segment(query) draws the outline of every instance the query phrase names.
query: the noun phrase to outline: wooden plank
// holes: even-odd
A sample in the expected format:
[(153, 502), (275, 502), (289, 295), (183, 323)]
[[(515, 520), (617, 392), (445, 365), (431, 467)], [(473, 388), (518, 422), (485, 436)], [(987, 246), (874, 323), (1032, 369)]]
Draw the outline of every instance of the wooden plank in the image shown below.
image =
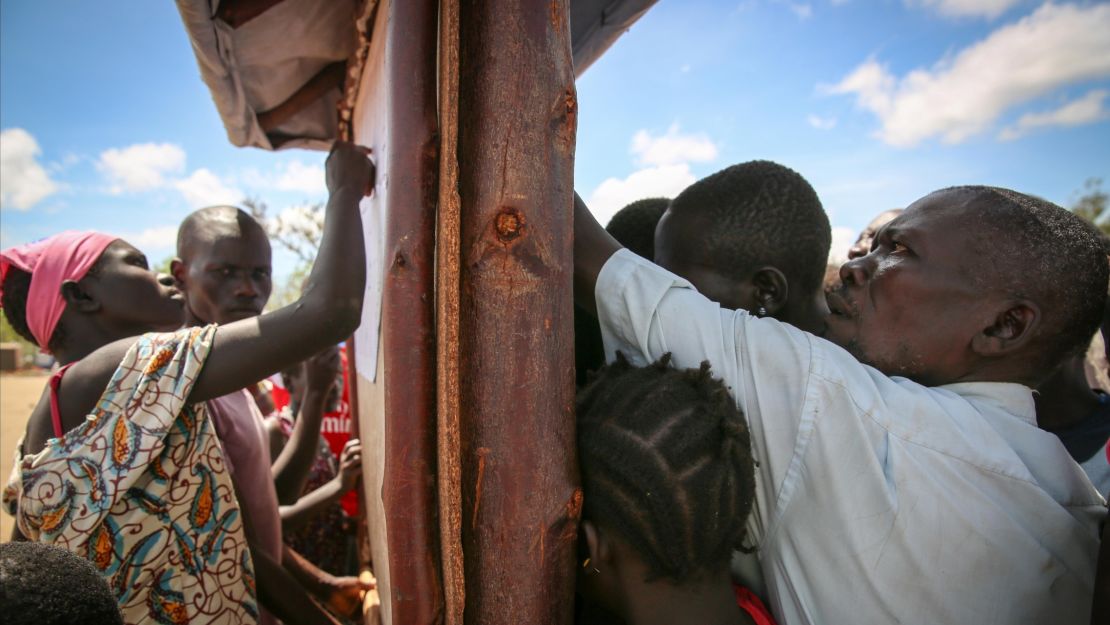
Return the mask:
[(566, 0), (474, 0), (463, 5), (460, 17), (459, 133), (458, 152), (461, 207), (460, 414), (466, 623), (475, 625), (566, 624), (572, 620), (576, 529), (581, 507), (574, 456), (572, 313), (572, 190), (576, 123), (576, 101)]
[[(373, 148), (378, 168), (378, 187), (368, 212), (383, 211), (385, 232), (368, 232), (368, 240), (383, 241), (380, 271), (384, 271), (380, 347), (376, 379), (371, 381), (369, 371), (358, 370), (359, 424), (364, 440), (364, 490), (375, 568), (381, 595), (384, 624), (429, 625), (442, 620), (443, 600), (436, 505), (434, 242), (438, 180), (436, 101), (437, 4), (435, 0), (382, 0), (371, 14), (374, 23), (351, 120), (354, 141)], [(367, 348), (356, 341), (355, 350)]]

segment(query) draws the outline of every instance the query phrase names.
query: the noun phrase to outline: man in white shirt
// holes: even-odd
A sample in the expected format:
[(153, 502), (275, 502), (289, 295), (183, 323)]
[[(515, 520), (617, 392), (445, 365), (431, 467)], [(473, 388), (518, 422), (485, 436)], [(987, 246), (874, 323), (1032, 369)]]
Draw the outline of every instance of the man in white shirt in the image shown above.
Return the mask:
[(1075, 351), (1098, 325), (1106, 295), (1107, 264), (1094, 230), (1067, 211), (1038, 199), (1000, 189), (971, 187), (940, 191), (917, 202), (879, 232), (871, 253), (842, 267), (843, 287), (830, 298), (831, 314), (824, 339), (779, 322), (724, 309), (699, 294), (686, 281), (621, 249), (576, 202), (575, 281), (577, 302), (597, 309), (609, 359), (618, 349), (640, 365), (671, 351), (678, 367), (691, 367), (709, 359), (749, 421), (757, 469), (756, 509), (748, 530), (757, 546), (774, 613), (784, 623), (1085, 623), (1089, 619), (1100, 521), (1107, 513), (1102, 499), (1056, 437), (1037, 428), (1031, 390), (1053, 366)]

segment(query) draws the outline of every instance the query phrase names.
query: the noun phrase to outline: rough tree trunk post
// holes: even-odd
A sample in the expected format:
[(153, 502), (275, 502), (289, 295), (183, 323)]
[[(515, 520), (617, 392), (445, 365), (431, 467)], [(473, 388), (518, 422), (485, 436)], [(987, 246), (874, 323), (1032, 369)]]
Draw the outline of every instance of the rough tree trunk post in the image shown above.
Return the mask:
[(569, 624), (572, 618), (576, 527), (581, 508), (574, 454), (572, 312), (572, 193), (576, 122), (576, 101), (566, 0), (476, 0), (461, 4), (459, 40), (458, 162), (461, 209), (460, 349), (460, 443), (463, 549), (465, 577), (465, 621), (468, 625)]

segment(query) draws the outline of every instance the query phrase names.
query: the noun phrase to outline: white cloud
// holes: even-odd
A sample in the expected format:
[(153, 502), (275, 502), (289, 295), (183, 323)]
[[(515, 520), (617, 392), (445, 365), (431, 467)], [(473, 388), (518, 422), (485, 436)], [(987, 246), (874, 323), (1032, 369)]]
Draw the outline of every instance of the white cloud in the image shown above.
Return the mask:
[(109, 183), (109, 191), (114, 194), (151, 190), (167, 185), (169, 175), (182, 173), (185, 168), (186, 155), (183, 149), (176, 145), (167, 143), (146, 143), (132, 145), (125, 148), (114, 148), (102, 152), (97, 163), (98, 169), (104, 173)]
[(1068, 102), (1054, 110), (1036, 113), (1029, 113), (1022, 116), (1014, 126), (1007, 127), (1000, 132), (999, 138), (1003, 140), (1011, 140), (1016, 139), (1028, 133), (1032, 129), (1049, 126), (1062, 126), (1067, 127), (1096, 122), (1110, 117), (1110, 111), (1103, 106), (1104, 101), (1110, 93), (1107, 89), (1092, 90), (1081, 98)]
[(1001, 27), (979, 42), (936, 64), (930, 69), (916, 69), (900, 79), (873, 58), (863, 63), (836, 85), (823, 88), (831, 93), (855, 94), (859, 106), (874, 113), (883, 125), (877, 135), (886, 143), (897, 146), (911, 146), (938, 135), (945, 143), (958, 143), (987, 130), (1000, 115), (1013, 106), (1074, 83), (1110, 76), (1110, 4), (1083, 6), (1048, 3), (1017, 22)]
[(324, 212), (316, 205), (294, 205), (282, 210), (272, 222), (273, 231), (283, 235), (296, 235), (296, 233), (311, 233), (310, 239), (318, 240), (322, 234), (324, 222)]
[(1019, 4), (1022, 0), (908, 0), (907, 4), (919, 4), (948, 17), (983, 17), (992, 19), (997, 17), (1015, 5)]
[(189, 177), (175, 182), (174, 187), (181, 193), (192, 208), (197, 208), (214, 205), (234, 205), (240, 203), (245, 195), (238, 189), (228, 185), (215, 174), (206, 168), (201, 168), (193, 172)]
[(238, 175), (237, 179), (250, 189), (261, 191), (270, 191), (274, 190), (300, 193), (322, 198), (327, 196), (325, 172), (323, 165), (319, 164), (307, 164), (299, 160), (294, 160), (279, 164), (273, 170), (261, 171), (254, 168), (243, 170)]
[(35, 138), (26, 130), (19, 128), (9, 128), (0, 132), (0, 208), (13, 208), (20, 211), (29, 210), (38, 203), (58, 190), (58, 184), (51, 180), (46, 170), (38, 161), (41, 150)]
[(276, 188), (285, 191), (293, 191), (319, 195), (325, 195), (327, 190), (325, 179), (325, 172), (323, 166), (317, 165), (306, 165), (297, 159), (286, 164), (280, 171), (275, 183)]
[(703, 162), (715, 160), (718, 154), (718, 147), (704, 134), (681, 134), (678, 124), (673, 124), (663, 136), (654, 136), (646, 130), (638, 130), (633, 137), (630, 150), (637, 158), (638, 164), (648, 166), (664, 166), (687, 162)]
[(828, 264), (833, 265), (840, 265), (848, 261), (848, 252), (850, 248), (856, 241), (858, 235), (854, 229), (846, 227), (832, 227), (831, 232), (832, 236), (831, 245), (828, 258)]
[(661, 165), (638, 170), (624, 179), (608, 178), (597, 187), (588, 198), (588, 207), (602, 225), (607, 224), (614, 214), (629, 203), (641, 199), (655, 197), (664, 197), (673, 198), (696, 180), (687, 163)]
[(810, 114), (807, 118), (808, 123), (814, 128), (821, 130), (828, 130), (834, 128), (837, 123), (837, 119), (833, 117), (824, 118), (814, 114)]
[(120, 237), (141, 251), (161, 250), (176, 248), (177, 226), (170, 225), (148, 228), (138, 232), (120, 234)]
[(812, 6), (808, 4), (796, 3), (788, 3), (789, 8), (798, 18), (803, 20), (811, 18), (813, 14)]

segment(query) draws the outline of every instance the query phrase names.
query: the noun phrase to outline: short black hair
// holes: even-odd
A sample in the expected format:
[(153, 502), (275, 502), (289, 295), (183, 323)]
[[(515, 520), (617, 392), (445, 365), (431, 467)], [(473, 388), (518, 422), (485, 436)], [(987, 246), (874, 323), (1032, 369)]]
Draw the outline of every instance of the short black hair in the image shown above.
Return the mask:
[(997, 289), (1009, 296), (1033, 301), (1039, 304), (1045, 326), (1037, 341), (1042, 357), (1038, 367), (1048, 371), (1068, 358), (1086, 350), (1093, 335), (1099, 328), (1105, 312), (1110, 267), (1107, 262), (1106, 239), (1093, 225), (1071, 212), (1044, 199), (1003, 188), (984, 186), (961, 186), (944, 189), (936, 193), (954, 194), (965, 199), (962, 210), (978, 217), (982, 227), (976, 229), (982, 249), (989, 250), (986, 263), (979, 259), (965, 271), (974, 276), (983, 289)]
[(269, 238), (263, 226), (251, 215), (238, 207), (226, 205), (217, 205), (199, 209), (188, 215), (179, 226), (176, 245), (177, 256), (188, 261), (193, 251), (192, 247), (200, 241), (211, 242), (222, 236), (241, 236), (250, 230), (260, 234), (269, 242)]
[(698, 219), (704, 233), (705, 261), (725, 271), (737, 267), (757, 268), (763, 265), (771, 265), (783, 271), (792, 287), (796, 284), (805, 292), (814, 292), (821, 287), (831, 244), (831, 226), (816, 192), (803, 176), (788, 167), (766, 160), (757, 160), (733, 165), (696, 182), (671, 201), (670, 212), (677, 216), (689, 216)]
[(107, 583), (91, 562), (62, 548), (35, 542), (11, 542), (0, 544), (0, 609), (5, 625), (69, 625), (79, 623), (87, 625), (122, 625), (123, 621), (116, 600)]
[(648, 260), (654, 260), (654, 237), (656, 226), (672, 201), (668, 198), (659, 197), (638, 200), (629, 204), (614, 214), (605, 228), (620, 244), (634, 253)]
[[(10, 264), (4, 276), (0, 306), (12, 328), (19, 336), (37, 345), (38, 341), (30, 330), (27, 321), (27, 306), (32, 274)], [(64, 347), (66, 340), (66, 334), (63, 326), (59, 322), (45, 347), (53, 354)], [(103, 266), (103, 254), (86, 272), (85, 277), (98, 275)]]
[(637, 551), (649, 568), (649, 579), (665, 578), (676, 583), (695, 581), (705, 574), (726, 570), (733, 550), (741, 547), (754, 499), (754, 468), (747, 425), (726, 387), (711, 375), (708, 362), (697, 369), (679, 370), (670, 365), (669, 353), (648, 367), (634, 367), (618, 352), (616, 361), (602, 368), (577, 396), (578, 451), (584, 494), (584, 518), (614, 530)]

